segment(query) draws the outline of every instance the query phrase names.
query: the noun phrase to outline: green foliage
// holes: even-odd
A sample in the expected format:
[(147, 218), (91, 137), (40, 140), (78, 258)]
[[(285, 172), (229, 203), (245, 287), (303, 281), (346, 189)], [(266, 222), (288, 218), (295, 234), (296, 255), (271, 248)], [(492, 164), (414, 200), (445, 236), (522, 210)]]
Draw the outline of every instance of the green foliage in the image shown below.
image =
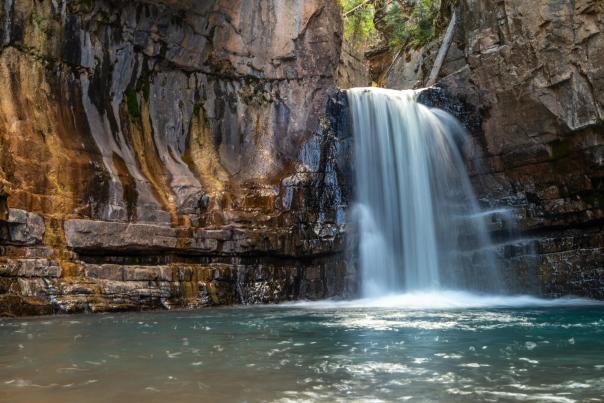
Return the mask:
[(390, 45), (396, 47), (409, 46), (414, 47), (418, 47), (423, 45), (434, 39), (436, 33), (435, 24), (440, 6), (440, 0), (418, 0), (413, 4), (409, 4), (410, 12), (405, 10), (397, 2), (392, 6), (385, 16), (385, 23), (390, 35)]
[[(374, 15), (375, 11), (372, 4), (366, 4), (344, 19), (344, 34), (346, 41), (359, 48), (364, 49), (379, 43), (380, 35), (374, 25)], [(343, 13), (348, 12), (363, 2), (365, 0), (340, 0), (343, 8)]]

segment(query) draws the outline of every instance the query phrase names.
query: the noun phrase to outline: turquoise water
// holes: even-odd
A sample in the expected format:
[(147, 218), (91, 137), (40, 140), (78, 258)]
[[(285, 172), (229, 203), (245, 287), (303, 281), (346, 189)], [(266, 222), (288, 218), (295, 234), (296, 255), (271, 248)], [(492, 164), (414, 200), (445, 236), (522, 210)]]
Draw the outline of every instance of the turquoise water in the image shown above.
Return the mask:
[(66, 316), (0, 320), (0, 401), (7, 402), (270, 401), (488, 401), (602, 401), (604, 394), (604, 307), (580, 301), (545, 302), (529, 299), (465, 298), (452, 292), (448, 295), (410, 295), (374, 301), (308, 303), (289, 306), (222, 308), (190, 312), (165, 312)]

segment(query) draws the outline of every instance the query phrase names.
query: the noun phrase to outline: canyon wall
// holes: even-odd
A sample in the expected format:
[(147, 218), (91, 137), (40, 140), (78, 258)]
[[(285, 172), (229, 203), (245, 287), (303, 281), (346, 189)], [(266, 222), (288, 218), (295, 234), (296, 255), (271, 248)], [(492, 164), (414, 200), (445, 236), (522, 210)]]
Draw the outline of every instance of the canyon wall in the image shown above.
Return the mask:
[(342, 32), (339, 6), (336, 1), (310, 0), (136, 0), (1, 0), (0, 19), (0, 314), (21, 314), (199, 306), (219, 304), (266, 302), (345, 295), (354, 291), (354, 273), (349, 273), (345, 261), (343, 234), (350, 176), (346, 155), (350, 133), (341, 117), (345, 103), (336, 86)]
[[(442, 107), (457, 115), (470, 129), (473, 140), (466, 153), (475, 188), (484, 207), (494, 210), (489, 219), (511, 290), (536, 292), (547, 296), (578, 295), (604, 299), (604, 3), (597, 0), (460, 0), (456, 8), (459, 21), (455, 38), (440, 74), (438, 96), (425, 96), (427, 103)], [(440, 38), (422, 47), (405, 51), (394, 61), (393, 52), (384, 60), (375, 59), (373, 68), (385, 74), (382, 78), (386, 85), (396, 88), (423, 87), (440, 44)], [(393, 61), (392, 68), (387, 73), (384, 67)]]
[[(135, 0), (2, 0), (0, 11), (0, 315), (206, 306), (239, 303), (266, 303), (303, 298), (355, 295), (357, 278), (346, 252), (346, 213), (352, 193), (351, 140), (346, 98), (336, 87), (365, 86), (369, 81), (362, 58), (345, 48), (342, 52), (341, 10), (336, 0)], [(482, 206), (490, 210), (489, 223), (510, 290), (553, 296), (572, 294), (604, 299), (604, 97), (604, 5), (598, 0), (462, 0), (455, 2), (459, 23), (436, 87), (420, 97), (423, 102), (449, 110), (469, 127), (472, 139), (464, 153)], [(371, 54), (371, 79), (397, 89), (423, 87), (440, 44), (440, 37), (426, 45), (401, 52), (381, 49)], [(439, 31), (443, 31), (450, 13), (443, 6)]]

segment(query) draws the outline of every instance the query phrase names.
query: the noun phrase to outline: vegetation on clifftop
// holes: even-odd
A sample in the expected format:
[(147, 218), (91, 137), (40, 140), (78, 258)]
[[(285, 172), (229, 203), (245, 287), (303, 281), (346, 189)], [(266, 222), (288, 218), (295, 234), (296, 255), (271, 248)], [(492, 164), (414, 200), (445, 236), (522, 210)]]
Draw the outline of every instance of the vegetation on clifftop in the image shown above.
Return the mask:
[(441, 4), (441, 0), (422, 0), (408, 1), (394, 1), (386, 13), (384, 20), (386, 29), (389, 34), (389, 44), (394, 47), (409, 46), (414, 47), (418, 47), (423, 45), (434, 39), (436, 32), (436, 21)]
[[(353, 13), (344, 18), (344, 30), (345, 40), (360, 49), (366, 49), (376, 45), (380, 40), (380, 34), (375, 27), (374, 22), (375, 9), (373, 3), (368, 3), (358, 9)], [(365, 0), (340, 0), (343, 9), (343, 13), (345, 14), (362, 4)]]
[[(431, 41), (436, 37), (438, 30), (437, 26), (443, 6), (448, 6), (454, 2), (447, 0), (378, 0), (367, 2), (363, 0), (340, 0), (343, 8), (344, 17), (344, 27), (345, 39), (356, 47), (367, 49), (377, 46), (382, 40), (384, 35), (388, 45), (393, 48), (409, 47), (419, 47)], [(351, 14), (346, 14), (352, 10), (354, 10)]]

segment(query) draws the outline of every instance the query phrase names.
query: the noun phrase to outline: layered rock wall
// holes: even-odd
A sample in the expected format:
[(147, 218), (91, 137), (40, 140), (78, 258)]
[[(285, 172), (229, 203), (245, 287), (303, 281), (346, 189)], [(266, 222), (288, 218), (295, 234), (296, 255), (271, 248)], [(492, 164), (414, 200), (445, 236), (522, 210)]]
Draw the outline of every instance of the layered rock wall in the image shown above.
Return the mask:
[(337, 110), (344, 106), (335, 88), (341, 41), (341, 11), (336, 1), (222, 0), (143, 0), (124, 2), (108, 0), (3, 0), (0, 9), (0, 181), (8, 198), (6, 212), (1, 213), (0, 312), (15, 313), (181, 306), (326, 297), (351, 291), (344, 263), (342, 232), (348, 195), (345, 185), (349, 167), (341, 156), (348, 144)]
[[(0, 315), (181, 307), (278, 301), (354, 294), (356, 277), (345, 253), (346, 210), (351, 196), (350, 136), (346, 97), (335, 88), (367, 84), (363, 61), (351, 52), (341, 52), (341, 11), (336, 1), (302, 0), (135, 0), (2, 0), (0, 12)], [(511, 290), (554, 296), (573, 294), (604, 298), (604, 148), (603, 129), (604, 6), (597, 0), (463, 0), (456, 2), (460, 23), (435, 91), (422, 101), (450, 110), (466, 123), (473, 137), (465, 152), (475, 187), (484, 207), (491, 210), (490, 226)], [(416, 50), (380, 53), (373, 71), (387, 86), (400, 89), (423, 86), (439, 45), (438, 40)]]
[[(437, 103), (459, 116), (471, 130), (474, 143), (467, 149), (468, 163), (478, 195), (485, 207), (494, 210), (492, 217), (493, 236), (498, 245), (510, 284), (514, 290), (538, 292), (548, 296), (573, 294), (604, 298), (604, 122), (604, 4), (597, 0), (461, 0), (457, 9), (460, 20), (454, 43), (441, 73), (439, 87), (445, 91), (447, 100)], [(440, 44), (438, 40), (424, 48), (410, 51), (414, 57), (403, 58), (412, 64), (422, 60), (421, 68), (411, 68), (403, 62), (388, 75), (389, 85), (399, 88), (421, 87), (431, 67), (433, 55)], [(517, 221), (517, 228), (512, 228), (507, 222)]]

